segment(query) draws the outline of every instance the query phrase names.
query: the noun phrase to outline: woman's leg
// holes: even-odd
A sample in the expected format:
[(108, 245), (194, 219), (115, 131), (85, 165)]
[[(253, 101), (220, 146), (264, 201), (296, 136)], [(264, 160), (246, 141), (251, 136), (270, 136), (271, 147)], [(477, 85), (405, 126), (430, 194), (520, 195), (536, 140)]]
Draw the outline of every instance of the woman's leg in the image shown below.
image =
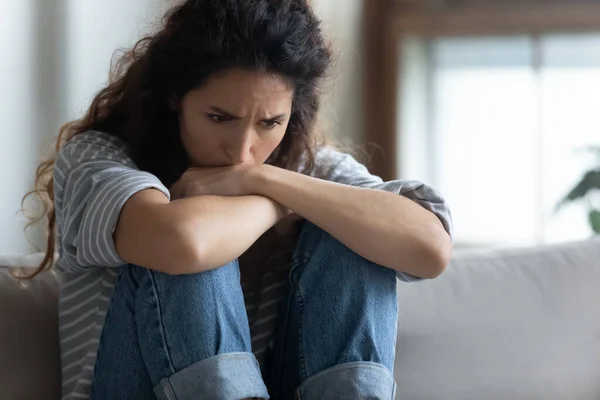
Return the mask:
[(159, 399), (216, 399), (269, 398), (256, 359), (251, 352), (250, 335), (240, 282), (239, 267), (236, 261), (214, 270), (194, 275), (172, 276), (135, 266), (125, 266), (119, 275), (102, 335), (96, 366), (91, 399), (147, 399), (155, 396)]
[(393, 373), (397, 324), (396, 273), (391, 270), (372, 263), (356, 254), (321, 229), (307, 222), (301, 234), (297, 247), (290, 279), (291, 283), (290, 296), (282, 312), (270, 366), (270, 391), (276, 399), (286, 400), (293, 399), (295, 395), (304, 400), (355, 399), (393, 399), (395, 388)]

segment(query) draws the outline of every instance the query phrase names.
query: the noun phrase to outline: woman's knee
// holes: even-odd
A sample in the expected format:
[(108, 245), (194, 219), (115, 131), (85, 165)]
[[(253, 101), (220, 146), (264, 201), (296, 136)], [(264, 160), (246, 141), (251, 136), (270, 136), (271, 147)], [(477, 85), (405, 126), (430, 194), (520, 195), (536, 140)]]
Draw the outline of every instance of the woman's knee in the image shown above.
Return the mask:
[(131, 264), (124, 266), (121, 274), (127, 275), (127, 279), (133, 282), (137, 287), (142, 289), (150, 287), (153, 290), (170, 291), (175, 290), (180, 293), (194, 292), (217, 289), (224, 287), (230, 290), (233, 282), (239, 282), (240, 276), (238, 260), (233, 261), (221, 267), (200, 273), (181, 275), (172, 275)]
[(244, 298), (240, 282), (239, 263), (235, 260), (226, 265), (216, 269), (196, 274), (184, 275), (171, 275), (134, 265), (128, 265), (123, 268), (118, 279), (114, 296), (125, 297), (127, 303), (133, 306), (137, 315), (162, 314), (162, 318), (166, 321), (171, 320), (165, 315), (176, 316), (172, 322), (176, 324), (178, 318), (201, 321), (207, 324), (209, 320), (218, 325), (214, 317), (215, 311), (235, 325), (234, 319), (245, 317), (245, 311)]
[(348, 304), (361, 303), (386, 304), (395, 305), (397, 301), (396, 294), (396, 272), (366, 259), (349, 248), (324, 230), (311, 223), (306, 223), (303, 228), (296, 252), (296, 258), (292, 273), (292, 280), (297, 284), (300, 291), (305, 294), (311, 293), (326, 297), (333, 296), (338, 299), (346, 299)]
[[(241, 288), (238, 262), (234, 261), (220, 268), (196, 274), (184, 275), (171, 275), (132, 265), (127, 266), (123, 273), (135, 278), (137, 287), (134, 303), (136, 325), (140, 339), (140, 346), (144, 354), (151, 354), (168, 343), (169, 355), (173, 370), (177, 371), (194, 363), (222, 353), (247, 352), (251, 350), (249, 333), (242, 289)], [(163, 376), (167, 373), (163, 371), (157, 375)]]
[(319, 227), (309, 222), (305, 222), (296, 247), (295, 258), (297, 262), (304, 262), (308, 265), (317, 265), (326, 263), (330, 267), (337, 268), (335, 267), (347, 268), (350, 266), (361, 269), (366, 268), (371, 272), (375, 270), (380, 271), (381, 275), (387, 276), (391, 279), (395, 279), (395, 272), (388, 268), (383, 267), (370, 261), (359, 255), (342, 243), (337, 239)]

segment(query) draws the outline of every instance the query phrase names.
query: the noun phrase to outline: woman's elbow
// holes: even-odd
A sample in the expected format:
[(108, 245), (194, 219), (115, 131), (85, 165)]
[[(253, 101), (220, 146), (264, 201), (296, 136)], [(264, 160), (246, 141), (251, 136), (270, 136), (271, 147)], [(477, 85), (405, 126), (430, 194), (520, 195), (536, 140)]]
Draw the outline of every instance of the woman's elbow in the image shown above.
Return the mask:
[(161, 263), (165, 264), (158, 269), (169, 275), (183, 275), (203, 272), (209, 269), (206, 265), (206, 252), (203, 245), (204, 242), (198, 238), (190, 229), (187, 229), (188, 225), (185, 221), (171, 229), (168, 241), (165, 246)]
[[(443, 234), (431, 235), (424, 239), (413, 242), (406, 251), (410, 251), (411, 256), (404, 255), (395, 259), (401, 260), (401, 264), (393, 266), (392, 269), (399, 271), (408, 273), (418, 278), (427, 279), (433, 279), (438, 277), (444, 272), (450, 261), (452, 253), (452, 243), (448, 234), (444, 230)], [(406, 267), (411, 266), (410, 270)]]
[(424, 267), (424, 272), (426, 276), (422, 276), (422, 278), (433, 279), (441, 275), (449, 264), (452, 256), (452, 242), (450, 236), (445, 232), (435, 236), (437, 237), (428, 241), (425, 245), (423, 251)]
[(451, 246), (441, 246), (437, 248), (432, 250), (431, 253), (430, 272), (427, 278), (432, 279), (436, 278), (442, 274), (450, 263), (451, 255)]
[(205, 259), (204, 252), (198, 244), (187, 240), (183, 240), (178, 247), (178, 251), (173, 252), (173, 261), (168, 269), (166, 273), (170, 275), (183, 275), (203, 272), (209, 269), (205, 264)]

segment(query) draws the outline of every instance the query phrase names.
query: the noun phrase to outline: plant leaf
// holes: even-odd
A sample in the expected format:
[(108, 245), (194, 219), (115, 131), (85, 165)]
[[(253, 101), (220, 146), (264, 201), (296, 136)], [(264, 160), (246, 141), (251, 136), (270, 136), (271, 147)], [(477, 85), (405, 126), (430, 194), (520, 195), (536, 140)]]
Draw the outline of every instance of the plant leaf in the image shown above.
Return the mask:
[(564, 204), (582, 198), (586, 196), (589, 191), (596, 189), (600, 189), (600, 170), (593, 170), (587, 172), (583, 177), (579, 183), (570, 191), (560, 203), (559, 206)]
[(595, 234), (600, 235), (600, 211), (596, 210), (591, 210), (589, 216), (590, 226), (594, 232)]
[(600, 234), (600, 211), (596, 210), (594, 210), (589, 213), (589, 221), (593, 231), (597, 234)]

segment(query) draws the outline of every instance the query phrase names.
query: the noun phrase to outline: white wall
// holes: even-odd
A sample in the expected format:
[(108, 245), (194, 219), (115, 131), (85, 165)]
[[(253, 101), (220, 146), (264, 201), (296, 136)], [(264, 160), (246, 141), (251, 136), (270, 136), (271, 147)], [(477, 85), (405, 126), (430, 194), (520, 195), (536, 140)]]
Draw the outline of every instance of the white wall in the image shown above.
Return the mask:
[(34, 0), (9, 1), (0, 0), (0, 53), (2, 57), (0, 64), (0, 137), (0, 182), (0, 253), (24, 252), (29, 247), (25, 241), (17, 238), (22, 231), (22, 227), (16, 217), (22, 195), (29, 189), (32, 183), (33, 169), (38, 154), (29, 150), (37, 147), (35, 116), (37, 112), (34, 107), (35, 95), (35, 83), (33, 79), (37, 58), (35, 53), (36, 49), (34, 38), (36, 32), (33, 15)]
[(44, 226), (38, 226), (28, 232), (29, 242), (23, 232), (24, 218), (17, 218), (22, 196), (33, 187), (33, 180), (36, 167), (63, 123), (80, 116), (94, 95), (106, 83), (111, 58), (115, 48), (132, 46), (139, 34), (150, 29), (169, 4), (169, 0), (0, 0), (0, 89), (0, 139), (2, 144), (0, 153), (0, 255), (28, 253), (44, 247)]
[(110, 62), (116, 49), (131, 48), (142, 35), (153, 30), (170, 3), (168, 0), (84, 0), (66, 0), (68, 4), (69, 16), (67, 38), (67, 68), (69, 72), (69, 81), (67, 93), (67, 99), (69, 118), (75, 118), (85, 111), (97, 91), (103, 87), (107, 80)]

